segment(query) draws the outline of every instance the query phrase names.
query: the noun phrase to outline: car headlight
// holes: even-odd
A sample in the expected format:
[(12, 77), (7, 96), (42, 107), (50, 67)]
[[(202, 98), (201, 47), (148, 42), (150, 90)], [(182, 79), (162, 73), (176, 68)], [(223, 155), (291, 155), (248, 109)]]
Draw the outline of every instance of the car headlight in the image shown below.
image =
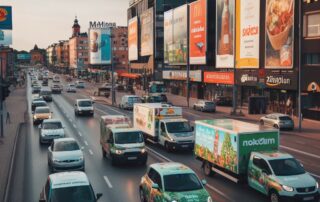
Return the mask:
[(319, 184), (320, 183), (316, 182), (316, 189), (319, 189)]
[(293, 192), (293, 187), (288, 186), (284, 185), (282, 185), (282, 187), (285, 191), (289, 192)]
[(171, 142), (175, 142), (175, 140), (173, 138), (169, 137), (169, 139)]
[(121, 150), (116, 149), (115, 152), (115, 153), (119, 155), (123, 154), (123, 151)]
[(34, 115), (34, 119), (37, 119), (37, 117), (38, 116)]
[(146, 149), (144, 148), (140, 150), (142, 151), (141, 152), (142, 154), (146, 152)]
[(51, 119), (52, 117), (50, 114), (48, 118)]
[(212, 198), (210, 196), (207, 198), (207, 202), (212, 202)]

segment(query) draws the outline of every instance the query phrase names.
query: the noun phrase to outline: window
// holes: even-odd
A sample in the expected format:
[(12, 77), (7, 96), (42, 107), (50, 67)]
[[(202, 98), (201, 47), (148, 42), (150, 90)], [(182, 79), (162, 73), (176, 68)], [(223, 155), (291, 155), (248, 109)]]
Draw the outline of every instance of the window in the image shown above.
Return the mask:
[(304, 26), (303, 30), (304, 34), (304, 37), (309, 38), (320, 37), (320, 12), (315, 12), (317, 13), (309, 13), (304, 16)]
[(161, 123), (161, 131), (164, 132), (165, 132), (165, 127), (164, 123)]
[(152, 182), (158, 184), (159, 188), (162, 189), (162, 182), (160, 174), (152, 168), (151, 167), (148, 173), (148, 176)]
[(305, 54), (304, 57), (304, 63), (307, 65), (319, 65), (320, 63), (320, 53), (312, 53), (308, 54)]

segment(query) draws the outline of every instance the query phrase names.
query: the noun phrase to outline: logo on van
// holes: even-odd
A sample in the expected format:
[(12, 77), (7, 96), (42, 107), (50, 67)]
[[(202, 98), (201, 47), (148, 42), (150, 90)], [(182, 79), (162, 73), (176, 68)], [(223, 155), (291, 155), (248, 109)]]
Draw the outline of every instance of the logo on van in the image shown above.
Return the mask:
[(268, 145), (275, 144), (275, 142), (276, 142), (274, 138), (268, 138), (270, 139), (263, 138), (259, 138), (261, 139), (255, 139), (243, 141), (243, 146), (255, 146)]

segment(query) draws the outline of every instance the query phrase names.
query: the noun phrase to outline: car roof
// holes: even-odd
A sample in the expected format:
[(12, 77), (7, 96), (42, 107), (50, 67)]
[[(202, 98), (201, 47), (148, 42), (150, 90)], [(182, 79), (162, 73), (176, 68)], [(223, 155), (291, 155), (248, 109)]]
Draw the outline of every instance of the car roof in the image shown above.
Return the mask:
[(90, 185), (87, 175), (83, 172), (78, 171), (75, 171), (71, 172), (65, 172), (57, 173), (49, 175), (49, 177), (51, 185), (51, 189), (53, 189), (69, 187), (83, 186)]
[(69, 142), (70, 141), (75, 142), (77, 141), (73, 138), (59, 138), (52, 140), (56, 143), (61, 142)]
[(264, 152), (259, 152), (260, 156), (261, 156), (265, 159), (268, 160), (283, 159), (293, 158), (290, 154), (278, 151), (268, 151)]
[(164, 175), (180, 174), (189, 173), (194, 173), (194, 171), (188, 167), (180, 163), (172, 162), (168, 162), (164, 163), (157, 163), (150, 165), (150, 168), (152, 168), (156, 170), (159, 174), (163, 176)]
[(82, 101), (93, 101), (90, 99), (78, 99), (76, 100), (77, 102)]
[(44, 122), (42, 123), (58, 123), (56, 122), (63, 123), (58, 119), (46, 119), (42, 121)]
[(36, 107), (36, 109), (49, 109), (49, 110), (51, 109), (47, 106), (42, 106), (40, 107)]

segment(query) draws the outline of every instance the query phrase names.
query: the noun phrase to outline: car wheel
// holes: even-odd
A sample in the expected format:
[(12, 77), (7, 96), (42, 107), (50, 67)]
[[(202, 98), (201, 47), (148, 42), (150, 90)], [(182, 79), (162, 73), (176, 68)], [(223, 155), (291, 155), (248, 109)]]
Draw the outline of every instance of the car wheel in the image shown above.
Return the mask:
[(275, 190), (271, 190), (269, 196), (270, 202), (279, 202), (280, 200), (279, 195)]
[(202, 166), (203, 171), (206, 176), (212, 176), (214, 173), (211, 168), (212, 168), (211, 164), (207, 161), (205, 161)]
[(142, 188), (139, 189), (140, 197), (140, 201), (143, 202), (147, 202)]
[(260, 125), (264, 125), (264, 121), (262, 120), (260, 120)]

